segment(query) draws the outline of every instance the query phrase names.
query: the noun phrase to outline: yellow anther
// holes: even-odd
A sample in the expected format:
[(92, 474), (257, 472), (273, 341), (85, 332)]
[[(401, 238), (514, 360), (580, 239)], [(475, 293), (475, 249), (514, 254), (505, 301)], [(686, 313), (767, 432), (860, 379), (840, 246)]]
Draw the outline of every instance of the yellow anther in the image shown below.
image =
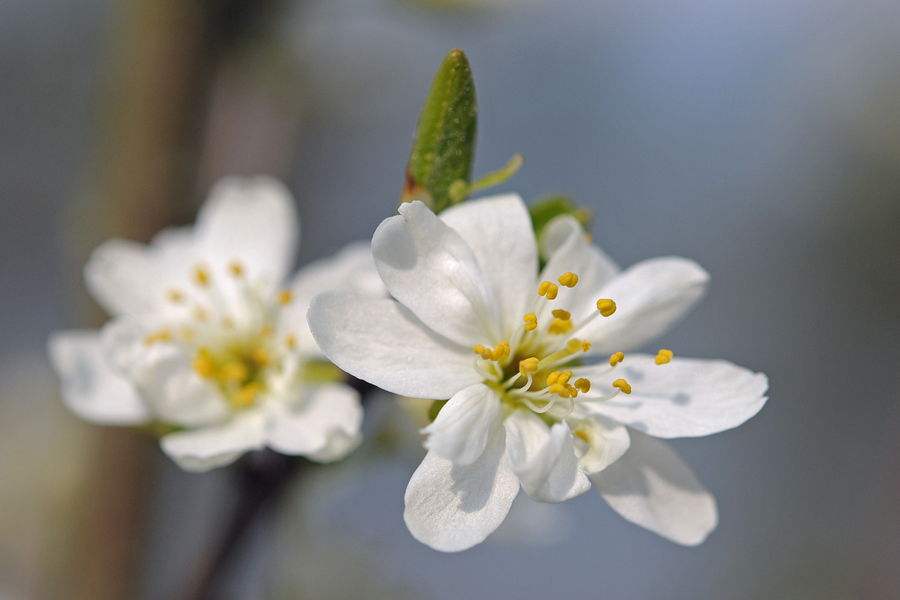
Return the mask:
[(509, 356), (510, 352), (510, 347), (506, 341), (501, 341), (494, 348), (491, 356), (491, 360), (498, 361), (503, 358)]
[(591, 346), (591, 343), (585, 340), (581, 342), (581, 348), (583, 352), (588, 352)]
[(620, 362), (624, 361), (624, 355), (622, 352), (618, 352), (610, 356), (610, 366), (614, 367)]
[(616, 312), (616, 304), (613, 300), (609, 299), (601, 299), (597, 301), (597, 307), (600, 312), (602, 316), (606, 317), (610, 316)]
[(197, 265), (194, 270), (194, 276), (195, 282), (201, 286), (206, 287), (210, 284), (211, 278), (208, 270), (205, 267)]
[(591, 383), (588, 379), (584, 378), (580, 378), (575, 382), (574, 386), (578, 389), (583, 393), (589, 392), (591, 388)]
[(569, 320), (571, 317), (571, 313), (562, 309), (554, 309), (551, 314), (556, 318), (562, 320)]
[(220, 372), (220, 377), (225, 381), (231, 383), (243, 383), (249, 376), (249, 371), (246, 365), (241, 362), (234, 361), (228, 363), (223, 366)]
[(262, 328), (261, 333), (262, 337), (266, 338), (270, 338), (273, 334), (274, 332), (274, 328), (270, 325), (266, 325)]
[(552, 334), (557, 335), (565, 333), (569, 331), (573, 328), (573, 323), (569, 320), (564, 320), (559, 318), (555, 318), (548, 328), (548, 333)]
[(578, 278), (577, 274), (571, 272), (567, 272), (558, 278), (558, 282), (562, 285), (569, 288), (573, 288), (578, 282)]
[(526, 376), (530, 373), (534, 373), (538, 371), (539, 367), (538, 365), (539, 361), (536, 357), (530, 357), (525, 359), (524, 359), (519, 362), (519, 371), (522, 376)]
[(195, 319), (201, 322), (205, 322), (208, 318), (208, 313), (206, 309), (202, 307), (196, 307), (193, 312), (193, 315)]
[(251, 382), (234, 392), (231, 396), (231, 404), (237, 408), (241, 408), (248, 407), (254, 404), (257, 395), (261, 390), (261, 385), (257, 382)]
[(566, 370), (565, 370), (559, 377), (557, 381), (562, 384), (567, 384), (572, 376), (573, 375), (572, 371)]
[(557, 285), (552, 283), (548, 281), (545, 281), (540, 284), (539, 289), (539, 296), (545, 296), (549, 300), (553, 300), (557, 297), (558, 293), (558, 289)]
[(244, 272), (244, 268), (242, 264), (237, 260), (233, 260), (229, 265), (229, 269), (233, 277), (238, 278), (242, 276)]
[(172, 289), (168, 292), (167, 296), (170, 302), (177, 304), (183, 303), (185, 297), (183, 293), (177, 289)]
[(285, 339), (285, 344), (288, 349), (293, 350), (297, 344), (297, 340), (295, 334), (289, 334)]
[(253, 355), (253, 359), (256, 364), (260, 367), (264, 367), (268, 364), (270, 360), (270, 356), (268, 352), (261, 348), (259, 348), (254, 351)]
[(554, 371), (548, 375), (547, 380), (547, 386), (551, 386), (557, 383), (561, 374), (559, 371)]
[(480, 344), (473, 346), (474, 353), (479, 354), (485, 360), (489, 360), (491, 355), (491, 350)]
[(571, 391), (571, 387), (560, 383), (556, 383), (550, 386), (549, 391), (552, 394), (556, 394), (563, 398), (568, 398), (572, 397)]
[(629, 395), (632, 391), (632, 387), (628, 384), (626, 380), (622, 379), (616, 379), (612, 384), (613, 387), (620, 389), (624, 393)]
[(233, 329), (235, 325), (234, 319), (230, 316), (227, 315), (221, 318), (221, 324), (224, 328), (229, 329)]
[(193, 369), (200, 375), (205, 378), (211, 378), (215, 376), (217, 369), (216, 361), (207, 348), (201, 348), (197, 353), (192, 363)]
[(144, 342), (147, 345), (151, 345), (160, 342), (168, 342), (172, 340), (172, 336), (171, 332), (167, 329), (161, 329), (157, 331), (150, 334), (145, 337)]
[(529, 313), (524, 316), (525, 327), (524, 325), (525, 331), (530, 331), (534, 330), (537, 326), (537, 317), (533, 313)]
[(659, 365), (669, 363), (674, 354), (672, 351), (665, 349), (661, 349), (655, 359), (656, 364)]
[(583, 344), (588, 342), (583, 342), (576, 338), (572, 338), (567, 342), (566, 347), (567, 351), (573, 353), (577, 352), (578, 350), (583, 349)]
[(194, 331), (189, 327), (182, 327), (180, 331), (181, 338), (188, 343), (194, 339)]
[(285, 305), (291, 302), (293, 298), (292, 292), (288, 290), (283, 290), (278, 294), (277, 298), (278, 304)]

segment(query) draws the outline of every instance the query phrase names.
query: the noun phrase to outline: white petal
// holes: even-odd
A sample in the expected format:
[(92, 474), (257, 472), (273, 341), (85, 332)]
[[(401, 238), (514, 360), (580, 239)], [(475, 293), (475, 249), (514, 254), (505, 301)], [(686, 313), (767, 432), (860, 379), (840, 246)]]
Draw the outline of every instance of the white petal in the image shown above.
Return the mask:
[(590, 482), (584, 474), (575, 453), (573, 438), (567, 422), (557, 423), (550, 427), (539, 417), (529, 410), (519, 409), (504, 420), (507, 436), (507, 454), (512, 468), (517, 475), (524, 490), (535, 500), (552, 503), (565, 501), (583, 493), (590, 488)]
[(185, 471), (202, 472), (231, 463), (247, 451), (264, 448), (264, 417), (260, 411), (247, 411), (220, 425), (187, 431), (172, 433), (160, 438), (161, 449)]
[(130, 382), (112, 369), (104, 359), (99, 333), (93, 330), (59, 331), (50, 336), (48, 350), (51, 363), (61, 381), (61, 393), (63, 401), (72, 412), (84, 420), (106, 425), (135, 425), (148, 422), (150, 418), (147, 408)]
[(765, 404), (768, 384), (766, 376), (722, 360), (705, 360), (674, 357), (669, 364), (656, 365), (652, 356), (629, 353), (612, 377), (623, 377), (633, 387), (630, 395), (621, 394), (612, 400), (591, 404), (592, 410), (655, 437), (668, 438), (705, 436), (738, 426), (756, 414)]
[(405, 396), (434, 399), (446, 399), (467, 386), (480, 382), (482, 378), (473, 368), (475, 356), (470, 349), (461, 347), (432, 332), (407, 309), (393, 300), (369, 298), (344, 292), (327, 292), (313, 298), (308, 315), (309, 326), (318, 344), (333, 363), (348, 373), (391, 392)]
[(541, 275), (541, 281), (547, 280), (556, 283), (559, 277), (568, 271), (578, 275), (579, 280), (576, 286), (568, 291), (560, 285), (560, 299), (564, 301), (566, 307), (572, 314), (574, 322), (578, 322), (596, 310), (596, 302), (600, 297), (600, 290), (618, 274), (620, 270), (616, 263), (597, 247), (587, 241), (584, 229), (576, 219), (569, 215), (562, 215), (550, 221), (542, 233), (541, 240), (542, 254), (550, 257)]
[(677, 543), (690, 546), (701, 544), (717, 525), (718, 517), (715, 499), (680, 456), (668, 444), (632, 431), (630, 448), (622, 458), (591, 478), (598, 490), (610, 506), (626, 519)]
[(470, 347), (479, 343), (493, 345), (502, 339), (498, 308), (485, 274), (481, 269), (471, 249), (456, 231), (447, 226), (420, 202), (403, 203), (399, 208), (401, 215), (384, 220), (373, 235), (372, 250), (377, 269), (390, 294), (408, 308), (423, 322), (434, 331), (455, 342)]
[(232, 260), (239, 260), (246, 269), (248, 277), (254, 281), (261, 281), (274, 288), (286, 278), (292, 267), (299, 238), (299, 221), (291, 194), (280, 182), (266, 175), (250, 178), (226, 177), (217, 182), (199, 212), (195, 232), (195, 238), (201, 258), (216, 272), (224, 273)]
[(433, 451), (461, 466), (471, 464), (479, 458), (487, 445), (489, 434), (493, 428), (500, 411), (500, 401), (496, 394), (484, 384), (476, 384), (463, 389), (452, 397), (442, 408), (434, 422), (421, 431), (429, 436), (424, 443), (425, 448)]
[(609, 298), (616, 302), (617, 310), (611, 317), (598, 317), (578, 335), (594, 344), (592, 353), (609, 354), (620, 351), (625, 352), (638, 348), (667, 331), (686, 315), (705, 293), (709, 279), (709, 274), (693, 261), (678, 257), (663, 257), (643, 261), (633, 266), (605, 285), (599, 292), (599, 298)]
[(157, 417), (168, 423), (191, 427), (205, 425), (217, 422), (226, 417), (230, 411), (224, 399), (215, 386), (202, 378), (193, 370), (190, 358), (176, 345), (165, 343), (156, 343), (146, 347), (137, 357), (130, 374), (131, 378), (142, 397)]
[(324, 356), (310, 334), (306, 317), (310, 302), (316, 294), (328, 291), (342, 291), (355, 292), (364, 296), (387, 297), (387, 292), (376, 270), (369, 242), (358, 242), (346, 246), (335, 256), (313, 262), (300, 269), (293, 278), (290, 288), (293, 301), (282, 310), (279, 328), (282, 335), (292, 334), (296, 336), (300, 352), (307, 356)]
[(587, 438), (587, 442), (579, 436), (575, 436), (576, 447), (584, 447), (579, 460), (585, 472), (589, 474), (597, 473), (616, 461), (627, 451), (630, 445), (630, 438), (626, 427), (610, 419), (594, 415), (578, 422), (576, 432)]
[(342, 458), (361, 442), (360, 430), (363, 414), (358, 392), (346, 385), (336, 384), (310, 388), (303, 404), (295, 409), (283, 402), (273, 401), (267, 406), (266, 437), (268, 446), (282, 454), (305, 455), (321, 462), (329, 462)]
[(519, 484), (517, 477), (510, 468), (504, 451), (505, 437), (503, 427), (498, 423), (491, 435), (485, 451), (475, 463), (467, 466), (454, 466), (452, 462), (432, 451), (428, 453), (410, 480), (405, 496), (404, 519), (412, 535), (421, 542), (437, 550), (451, 552), (465, 550), (481, 542), (501, 524), (518, 492)]
[(96, 301), (112, 316), (127, 315), (143, 317), (153, 314), (164, 301), (167, 292), (166, 273), (152, 251), (142, 244), (122, 239), (111, 239), (94, 249), (84, 269), (84, 275), (86, 286)]
[(533, 228), (529, 212), (521, 198), (516, 193), (463, 202), (447, 209), (440, 214), (440, 219), (456, 231), (472, 250), (491, 287), (503, 320), (503, 334), (508, 335), (522, 324), (522, 319), (537, 290), (535, 278), (538, 266), (537, 250)]

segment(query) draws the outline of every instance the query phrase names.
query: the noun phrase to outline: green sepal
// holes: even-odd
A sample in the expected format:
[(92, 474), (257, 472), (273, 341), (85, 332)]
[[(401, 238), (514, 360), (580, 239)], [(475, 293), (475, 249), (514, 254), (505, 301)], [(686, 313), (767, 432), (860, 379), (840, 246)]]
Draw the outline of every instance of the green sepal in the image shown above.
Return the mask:
[(412, 149), (407, 167), (401, 203), (420, 199), (437, 214), (453, 204), (449, 193), (451, 185), (460, 180), (468, 187), (474, 155), (477, 124), (477, 112), (474, 83), (467, 58), (461, 50), (455, 48), (444, 59), (435, 76), (429, 93), (419, 118)]
[(547, 224), (558, 215), (569, 214), (574, 216), (586, 230), (591, 216), (591, 210), (578, 206), (570, 197), (562, 195), (554, 195), (539, 199), (529, 207), (531, 217), (536, 236), (539, 238)]
[(433, 422), (437, 417), (439, 413), (448, 400), (434, 400), (428, 410), (428, 416), (429, 422)]
[(456, 181), (451, 184), (449, 191), (450, 198), (453, 204), (461, 202), (474, 192), (494, 186), (503, 183), (512, 177), (517, 172), (524, 162), (524, 157), (517, 153), (508, 162), (505, 166), (498, 170), (484, 175), (476, 180), (473, 184), (469, 185), (462, 179)]

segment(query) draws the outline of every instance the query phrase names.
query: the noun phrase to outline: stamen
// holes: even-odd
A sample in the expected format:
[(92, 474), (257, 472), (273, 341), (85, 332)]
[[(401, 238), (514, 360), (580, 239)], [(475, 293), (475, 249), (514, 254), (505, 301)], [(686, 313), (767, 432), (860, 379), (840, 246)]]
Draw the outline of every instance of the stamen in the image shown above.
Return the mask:
[(216, 362), (209, 350), (205, 348), (200, 348), (197, 353), (192, 363), (193, 369), (200, 375), (205, 378), (213, 378), (217, 370)]
[(622, 352), (618, 352), (610, 356), (610, 366), (614, 367), (620, 362), (624, 361), (624, 355)]
[(571, 321), (558, 318), (555, 318), (548, 328), (548, 333), (554, 335), (558, 335), (566, 333), (572, 329), (573, 325)]
[(571, 272), (567, 272), (558, 278), (558, 282), (562, 285), (569, 288), (573, 288), (578, 282), (578, 278), (577, 274)]
[(240, 383), (246, 380), (249, 376), (249, 371), (246, 365), (241, 362), (228, 362), (220, 371), (220, 376), (224, 381), (232, 383)]
[(237, 260), (233, 260), (229, 265), (229, 269), (233, 277), (238, 278), (242, 276), (244, 272), (244, 268), (241, 262)]
[(253, 359), (256, 364), (260, 367), (264, 367), (268, 364), (270, 360), (270, 356), (268, 352), (261, 348), (257, 348), (253, 354)]
[(261, 385), (257, 382), (251, 382), (234, 392), (231, 397), (231, 402), (235, 407), (240, 408), (248, 407), (254, 404), (256, 396), (261, 390)]
[(222, 317), (221, 322), (222, 326), (227, 329), (233, 329), (235, 325), (234, 319), (231, 316), (227, 315)]
[(297, 344), (297, 340), (295, 334), (289, 334), (285, 339), (285, 344), (288, 349), (293, 350)]
[(274, 331), (274, 327), (270, 325), (266, 325), (262, 328), (261, 332), (261, 336), (265, 338), (269, 338), (273, 335)]
[(656, 364), (660, 365), (669, 363), (674, 354), (672, 351), (665, 349), (661, 349), (655, 359)]
[(211, 277), (209, 271), (204, 267), (198, 264), (194, 269), (194, 279), (197, 284), (203, 287), (208, 287), (211, 281)]
[(566, 344), (566, 348), (569, 352), (574, 353), (580, 349), (586, 352), (585, 345), (586, 343), (588, 348), (590, 347), (590, 343), (585, 341), (581, 341), (575, 338), (571, 338)]
[(150, 334), (145, 337), (144, 342), (147, 346), (160, 342), (168, 342), (172, 340), (172, 335), (169, 330), (164, 328)]
[(183, 302), (185, 297), (183, 292), (177, 289), (170, 289), (167, 295), (169, 301), (176, 304), (179, 304)]
[(524, 316), (525, 323), (524, 327), (526, 331), (533, 331), (537, 326), (537, 318), (535, 314), (529, 313)]
[(558, 289), (557, 285), (552, 283), (548, 281), (545, 281), (540, 284), (539, 289), (539, 296), (545, 296), (549, 300), (553, 300), (557, 297), (558, 293)]
[(609, 299), (601, 299), (597, 301), (597, 307), (603, 317), (608, 317), (615, 313), (617, 308), (616, 304), (613, 300)]
[(500, 341), (494, 349), (491, 358), (492, 361), (497, 361), (510, 355), (510, 349), (509, 344), (505, 341)]
[(588, 393), (591, 388), (591, 383), (588, 379), (584, 378), (580, 378), (575, 382), (574, 386), (578, 389), (583, 393)]
[(208, 317), (208, 311), (204, 308), (199, 306), (194, 309), (193, 314), (194, 318), (198, 321), (203, 322), (207, 321)]
[(194, 337), (194, 331), (190, 327), (182, 327), (180, 331), (181, 337), (185, 342), (189, 342), (193, 341)]
[(628, 384), (626, 380), (622, 379), (616, 379), (612, 384), (613, 387), (617, 388), (626, 394), (631, 394), (633, 388)]
[(277, 298), (278, 304), (285, 305), (291, 302), (293, 298), (292, 294), (290, 290), (283, 290), (278, 294)]
[(584, 339), (581, 343), (581, 347), (583, 352), (588, 352), (591, 346), (591, 343), (585, 340)]
[(536, 373), (539, 369), (538, 365), (539, 361), (536, 357), (530, 357), (525, 359), (524, 359), (519, 362), (519, 372), (522, 376), (526, 376), (530, 373)]

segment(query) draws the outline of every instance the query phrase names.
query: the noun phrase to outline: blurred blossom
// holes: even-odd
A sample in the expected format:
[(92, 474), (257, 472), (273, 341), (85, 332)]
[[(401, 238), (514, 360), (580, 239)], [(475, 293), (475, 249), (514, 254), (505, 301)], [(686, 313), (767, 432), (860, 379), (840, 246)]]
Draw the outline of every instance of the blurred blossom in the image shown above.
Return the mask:
[[(766, 377), (727, 362), (675, 358), (667, 349), (655, 356), (622, 353), (642, 346), (676, 324), (704, 294), (709, 275), (693, 261), (675, 257), (646, 260), (624, 271), (586, 239), (580, 223), (568, 214), (549, 222), (540, 241), (547, 264), (538, 274), (538, 247), (527, 208), (518, 196), (508, 195), (462, 203), (442, 212), (439, 219), (419, 201), (401, 204), (399, 216), (386, 219), (373, 236), (372, 251), (381, 279), (396, 301), (342, 292), (324, 293), (313, 299), (309, 313), (310, 328), (330, 360), (354, 375), (397, 394), (437, 400), (449, 399), (425, 431), (428, 453), (407, 487), (404, 518), (413, 536), (437, 550), (459, 552), (481, 542), (501, 524), (520, 488), (538, 502), (563, 502), (586, 492), (593, 482), (610, 506), (625, 518), (677, 543), (696, 546), (715, 528), (718, 518), (714, 499), (672, 447), (653, 438), (698, 437), (733, 428), (756, 414), (765, 403)], [(581, 360), (604, 356), (608, 363), (585, 366)]]
[(82, 418), (103, 424), (138, 425), (156, 422), (162, 430), (161, 448), (185, 470), (202, 471), (232, 462), (246, 451), (267, 446), (285, 454), (298, 454), (323, 463), (339, 459), (358, 446), (362, 411), (357, 392), (341, 382), (343, 374), (324, 359), (307, 329), (305, 315), (310, 297), (325, 289), (350, 289), (363, 293), (379, 293), (380, 288), (367, 245), (351, 245), (334, 258), (311, 264), (287, 281), (300, 233), (293, 202), (285, 187), (268, 177), (223, 179), (214, 187), (194, 226), (165, 229), (147, 246), (124, 240), (111, 240), (96, 248), (84, 270), (90, 292), (114, 318), (99, 331), (60, 331), (50, 338), (50, 357), (62, 381), (63, 397), (70, 409)]

